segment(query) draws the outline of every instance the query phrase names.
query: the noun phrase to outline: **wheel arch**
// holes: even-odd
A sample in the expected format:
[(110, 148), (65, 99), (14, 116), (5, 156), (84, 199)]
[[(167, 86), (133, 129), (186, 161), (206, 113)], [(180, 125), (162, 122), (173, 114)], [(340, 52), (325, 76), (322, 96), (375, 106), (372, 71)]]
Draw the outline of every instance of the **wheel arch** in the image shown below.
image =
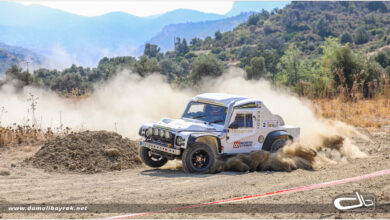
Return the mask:
[(293, 141), (293, 136), (291, 134), (284, 130), (277, 130), (269, 133), (266, 137), (264, 143), (262, 147), (263, 150), (265, 150), (269, 151), (273, 142), (278, 138), (282, 137), (287, 138), (292, 141)]
[(222, 149), (221, 148), (221, 141), (219, 137), (214, 135), (206, 134), (191, 134), (188, 140), (187, 146), (189, 146), (189, 148), (192, 144), (197, 142), (206, 144), (212, 148), (215, 152), (216, 153), (221, 153)]

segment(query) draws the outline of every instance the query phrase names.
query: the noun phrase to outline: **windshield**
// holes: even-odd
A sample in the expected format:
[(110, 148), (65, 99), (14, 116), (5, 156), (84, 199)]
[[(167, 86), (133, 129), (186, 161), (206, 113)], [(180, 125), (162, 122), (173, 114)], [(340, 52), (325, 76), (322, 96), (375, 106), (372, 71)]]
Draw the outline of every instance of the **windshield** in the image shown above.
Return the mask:
[(183, 115), (183, 118), (188, 118), (195, 119), (207, 122), (212, 123), (223, 125), (225, 121), (227, 111), (227, 107), (209, 104), (198, 102), (190, 102), (187, 107)]

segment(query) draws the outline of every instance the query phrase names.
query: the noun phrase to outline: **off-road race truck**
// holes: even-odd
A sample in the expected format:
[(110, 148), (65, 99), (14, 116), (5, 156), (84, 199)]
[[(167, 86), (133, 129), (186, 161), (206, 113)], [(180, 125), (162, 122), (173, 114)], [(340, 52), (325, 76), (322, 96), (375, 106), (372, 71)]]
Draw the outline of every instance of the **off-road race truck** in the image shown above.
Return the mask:
[(279, 115), (272, 114), (262, 101), (257, 99), (233, 95), (218, 93), (205, 93), (197, 96), (191, 99), (184, 112), (181, 119), (176, 119), (164, 118), (156, 123), (144, 124), (139, 130), (139, 135), (142, 136), (139, 152), (141, 160), (147, 165), (151, 167), (160, 167), (167, 163), (168, 160), (178, 159), (182, 160), (184, 171), (192, 173), (202, 173), (206, 172), (213, 166), (217, 156), (226, 156), (245, 153), (249, 153), (253, 151), (264, 150), (274, 152), (283, 147), (289, 140), (294, 141), (299, 138), (300, 129), (297, 127), (286, 125), (283, 120)]

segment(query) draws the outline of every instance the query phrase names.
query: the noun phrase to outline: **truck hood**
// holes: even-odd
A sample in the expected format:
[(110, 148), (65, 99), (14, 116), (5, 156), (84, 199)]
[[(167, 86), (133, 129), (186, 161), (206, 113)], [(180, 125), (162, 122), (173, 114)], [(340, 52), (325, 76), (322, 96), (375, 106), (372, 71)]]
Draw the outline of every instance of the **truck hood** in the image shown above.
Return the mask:
[(224, 130), (222, 125), (212, 124), (206, 124), (203, 122), (197, 120), (189, 119), (174, 119), (164, 118), (158, 122), (154, 124), (155, 127), (159, 127), (175, 131), (187, 131), (198, 132), (209, 131), (207, 132), (214, 131), (220, 131)]

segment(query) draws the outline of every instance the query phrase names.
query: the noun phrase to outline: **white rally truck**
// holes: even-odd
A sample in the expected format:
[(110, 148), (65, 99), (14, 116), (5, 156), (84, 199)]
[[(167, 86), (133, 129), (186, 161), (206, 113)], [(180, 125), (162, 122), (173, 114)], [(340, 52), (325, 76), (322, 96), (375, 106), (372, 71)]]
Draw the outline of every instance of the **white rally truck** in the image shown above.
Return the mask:
[(217, 157), (246, 153), (259, 150), (274, 152), (283, 147), (287, 141), (296, 141), (299, 137), (300, 129), (297, 127), (286, 125), (281, 117), (271, 113), (261, 100), (245, 97), (220, 93), (205, 93), (197, 96), (191, 99), (184, 112), (181, 119), (162, 118), (158, 123), (143, 124), (139, 130), (139, 134), (142, 138), (139, 151), (140, 157), (145, 164), (151, 167), (160, 167), (167, 163), (168, 160), (178, 159), (182, 160), (184, 171), (192, 173), (203, 173), (208, 171), (213, 165)]

